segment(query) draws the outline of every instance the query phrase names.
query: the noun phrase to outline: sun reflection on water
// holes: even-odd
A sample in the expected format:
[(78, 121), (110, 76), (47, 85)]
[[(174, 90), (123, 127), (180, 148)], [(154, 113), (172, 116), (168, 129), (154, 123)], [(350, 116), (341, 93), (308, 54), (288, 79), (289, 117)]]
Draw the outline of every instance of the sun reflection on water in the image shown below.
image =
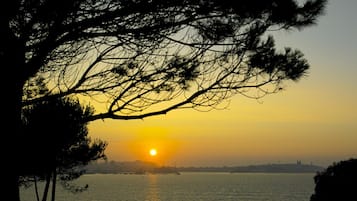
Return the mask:
[(160, 201), (159, 194), (158, 182), (156, 181), (158, 180), (157, 175), (153, 174), (148, 174), (147, 177), (148, 181), (148, 185), (146, 197), (145, 201)]

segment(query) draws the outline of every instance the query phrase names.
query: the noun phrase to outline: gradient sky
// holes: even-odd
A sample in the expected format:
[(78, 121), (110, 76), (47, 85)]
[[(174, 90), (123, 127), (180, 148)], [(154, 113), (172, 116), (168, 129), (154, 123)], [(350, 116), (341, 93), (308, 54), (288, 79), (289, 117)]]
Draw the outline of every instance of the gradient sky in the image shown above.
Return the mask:
[[(276, 44), (282, 47), (287, 46), (301, 50), (305, 55), (311, 66), (308, 76), (297, 83), (286, 83), (285, 91), (265, 97), (258, 101), (244, 97), (237, 96), (230, 100), (230, 106), (224, 110), (205, 112), (199, 112), (192, 110), (173, 111), (163, 116), (152, 117), (142, 120), (118, 121), (109, 120), (92, 122), (89, 126), (90, 135), (94, 138), (101, 138), (109, 143), (106, 151), (109, 160), (123, 161), (144, 160), (156, 162), (163, 165), (192, 166), (224, 166), (269, 163), (293, 163), (299, 159), (303, 162), (326, 166), (337, 161), (357, 157), (357, 4), (357, 0), (330, 0), (328, 5), (326, 14), (320, 18), (317, 25), (303, 30), (280, 34), (276, 39)], [(157, 148), (157, 156), (150, 156), (148, 151), (152, 148)]]

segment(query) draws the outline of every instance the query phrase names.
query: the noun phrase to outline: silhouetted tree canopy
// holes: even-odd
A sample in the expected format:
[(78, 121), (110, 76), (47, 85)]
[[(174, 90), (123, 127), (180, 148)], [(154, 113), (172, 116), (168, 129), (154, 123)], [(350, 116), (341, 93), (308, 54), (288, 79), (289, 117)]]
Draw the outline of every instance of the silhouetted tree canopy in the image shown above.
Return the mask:
[[(106, 143), (98, 139), (93, 141), (88, 135), (88, 128), (85, 119), (93, 113), (93, 108), (87, 106), (83, 108), (77, 100), (66, 98), (61, 98), (35, 104), (28, 107), (23, 110), (24, 127), (23, 137), (21, 140), (26, 151), (21, 159), (24, 168), (23, 173), (42, 173), (55, 168), (63, 169), (63, 170), (85, 165), (92, 160), (96, 160), (105, 157), (104, 150)], [(33, 171), (31, 167), (35, 168)]]
[[(311, 1), (301, 5), (294, 1), (214, 1), (189, 0), (153, 1), (128, 0), (122, 1), (69, 1), (56, 1), (26, 2), (20, 5), (20, 9), (13, 18), (11, 30), (26, 40), (24, 45), (25, 65), (29, 76), (45, 76), (48, 85), (52, 86), (51, 96), (65, 96), (75, 94), (89, 97), (99, 103), (104, 104), (105, 108), (92, 116), (90, 120), (106, 118), (121, 119), (136, 119), (159, 114), (164, 114), (171, 110), (183, 108), (212, 109), (225, 100), (236, 94), (257, 98), (281, 89), (283, 80), (297, 80), (306, 73), (309, 67), (301, 52), (290, 48), (280, 51), (275, 49), (273, 37), (268, 34), (274, 30), (286, 30), (301, 29), (315, 23), (317, 17), (322, 13), (325, 1), (321, 0)], [(26, 101), (24, 105), (42, 98), (37, 97)]]
[(323, 171), (316, 174), (314, 178), (315, 183), (315, 187), (313, 195), (311, 197), (310, 201), (350, 201), (357, 200), (357, 194), (356, 190), (357, 182), (357, 159), (350, 159), (348, 160), (340, 161), (331, 165)]
[(22, 170), (20, 173), (25, 181), (32, 181), (34, 177), (39, 180), (46, 180), (46, 186), (43, 198), (47, 198), (47, 193), (51, 179), (53, 186), (53, 195), (57, 178), (59, 178), (64, 187), (72, 187), (68, 182), (81, 176), (84, 172), (84, 166), (91, 162), (105, 157), (104, 151), (107, 143), (96, 138), (94, 141), (88, 136), (87, 122), (83, 120), (94, 113), (92, 107), (82, 107), (78, 101), (70, 98), (59, 98), (36, 103), (23, 109), (23, 127), (24, 131), (20, 140), (24, 152), (20, 158)]
[[(55, 97), (77, 96), (83, 101), (91, 101), (96, 107), (96, 113), (87, 118), (87, 121), (110, 118), (115, 119), (137, 119), (163, 114), (176, 109), (193, 108), (200, 110), (207, 110), (218, 107), (224, 101), (237, 94), (253, 98), (258, 98), (277, 91), (283, 87), (283, 81), (291, 80), (296, 81), (307, 73), (309, 65), (300, 51), (289, 47), (278, 51), (274, 44), (273, 31), (300, 30), (315, 24), (324, 11), (327, 0), (309, 0), (305, 1), (289, 0), (206, 0), (58, 0), (4, 0), (0, 9), (0, 57), (3, 73), (9, 79), (0, 79), (6, 95), (2, 100), (9, 110), (5, 112), (6, 120), (2, 125), (4, 130), (13, 130), (13, 134), (4, 136), (6, 142), (15, 142), (21, 132), (21, 127), (12, 125), (21, 125), (21, 113), (22, 107)], [(29, 80), (42, 76), (50, 92), (42, 96), (23, 98), (23, 94)], [(4, 180), (8, 181), (4, 193), (18, 201), (17, 173), (5, 175)], [(18, 159), (21, 152), (7, 155), (3, 158), (18, 169)], [(1, 151), (22, 149), (15, 144), (3, 146)], [(15, 167), (8, 167), (7, 172), (13, 171)]]

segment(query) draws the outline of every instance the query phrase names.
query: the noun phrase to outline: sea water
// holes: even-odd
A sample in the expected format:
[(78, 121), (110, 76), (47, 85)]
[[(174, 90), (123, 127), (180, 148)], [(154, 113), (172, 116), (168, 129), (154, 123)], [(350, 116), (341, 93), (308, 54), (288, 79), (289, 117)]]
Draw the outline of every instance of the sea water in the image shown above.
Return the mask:
[[(179, 175), (171, 174), (146, 174), (142, 175), (110, 174), (92, 174), (84, 175), (74, 182), (79, 186), (89, 185), (86, 191), (74, 194), (65, 190), (58, 184), (56, 195), (56, 201), (309, 201), (311, 195), (314, 189), (313, 173), (224, 173), (192, 172), (184, 172)], [(35, 191), (33, 187), (29, 188), (21, 188), (21, 201), (36, 201)], [(39, 184), (39, 192), (43, 191), (43, 184)]]

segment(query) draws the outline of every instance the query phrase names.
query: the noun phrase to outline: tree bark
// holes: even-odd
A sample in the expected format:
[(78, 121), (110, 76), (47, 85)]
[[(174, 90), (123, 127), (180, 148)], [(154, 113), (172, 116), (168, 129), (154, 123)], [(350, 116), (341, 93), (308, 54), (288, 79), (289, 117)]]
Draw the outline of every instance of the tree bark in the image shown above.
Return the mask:
[(53, 172), (52, 185), (52, 190), (51, 201), (55, 201), (56, 184), (57, 176), (57, 174), (56, 167)]
[(35, 175), (34, 178), (35, 192), (37, 201), (40, 201), (39, 196), (37, 182), (37, 178)]
[(43, 194), (42, 201), (46, 201), (47, 200), (48, 192), (51, 180), (51, 173), (50, 173), (46, 175), (46, 181), (44, 190)]
[(21, 1), (19, 0), (5, 0), (0, 8), (1, 17), (0, 18), (0, 58), (1, 72), (0, 83), (2, 95), (0, 99), (2, 108), (2, 119), (0, 126), (3, 132), (1, 134), (2, 143), (0, 147), (0, 154), (1, 152), (3, 157), (2, 159), (3, 163), (1, 169), (2, 176), (1, 180), (4, 185), (2, 185), (0, 192), (1, 197), (7, 199), (7, 201), (20, 201), (19, 177), (24, 164), (21, 161), (21, 156), (24, 151), (21, 146), (21, 111), (23, 88), (26, 77), (21, 71), (24, 67), (24, 43), (17, 37), (14, 34), (10, 27), (10, 20), (16, 12)]

